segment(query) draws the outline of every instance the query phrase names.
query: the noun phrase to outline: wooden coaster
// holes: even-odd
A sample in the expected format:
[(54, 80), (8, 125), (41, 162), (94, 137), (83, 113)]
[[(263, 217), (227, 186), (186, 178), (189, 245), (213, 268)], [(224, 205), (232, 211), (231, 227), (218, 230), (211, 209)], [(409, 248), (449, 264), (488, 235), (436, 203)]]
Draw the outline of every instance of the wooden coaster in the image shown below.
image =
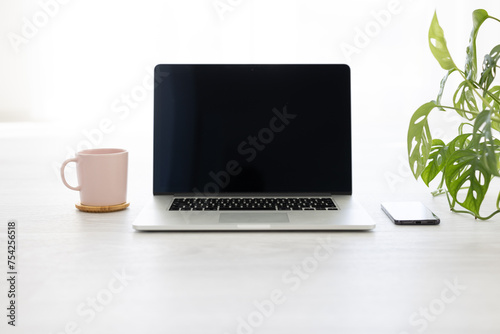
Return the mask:
[(113, 212), (122, 210), (127, 208), (130, 204), (131, 203), (127, 202), (122, 204), (107, 206), (90, 206), (84, 205), (80, 203), (75, 204), (75, 207), (81, 211), (88, 212), (96, 213)]

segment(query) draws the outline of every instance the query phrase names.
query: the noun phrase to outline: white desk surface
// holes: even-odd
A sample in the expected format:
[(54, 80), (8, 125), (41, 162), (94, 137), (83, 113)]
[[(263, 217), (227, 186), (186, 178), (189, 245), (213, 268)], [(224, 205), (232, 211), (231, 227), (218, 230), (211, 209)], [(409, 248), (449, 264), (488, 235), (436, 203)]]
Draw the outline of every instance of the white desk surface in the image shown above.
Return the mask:
[[(126, 211), (104, 214), (81, 213), (73, 207), (79, 196), (63, 186), (51, 165), (65, 159), (66, 146), (76, 142), (76, 137), (65, 138), (55, 135), (53, 128), (2, 125), (0, 133), (0, 257), (2, 271), (6, 274), (6, 227), (8, 219), (18, 220), (19, 262), (17, 328), (7, 326), (7, 281), (2, 279), (0, 285), (0, 333), (231, 333), (397, 333), (500, 333), (500, 216), (487, 222), (475, 221), (471, 216), (449, 213), (445, 197), (432, 198), (425, 187), (411, 178), (400, 161), (404, 154), (404, 135), (399, 144), (391, 144), (395, 139), (384, 133), (382, 140), (363, 142), (363, 135), (354, 135), (354, 191), (360, 202), (377, 223), (377, 228), (369, 232), (280, 232), (142, 233), (133, 231), (131, 224), (151, 194), (151, 134), (116, 132), (108, 144), (118, 144), (130, 150), (129, 195), (131, 206)], [(379, 208), (381, 200), (420, 199), (439, 216), (443, 222), (438, 226), (394, 226)]]

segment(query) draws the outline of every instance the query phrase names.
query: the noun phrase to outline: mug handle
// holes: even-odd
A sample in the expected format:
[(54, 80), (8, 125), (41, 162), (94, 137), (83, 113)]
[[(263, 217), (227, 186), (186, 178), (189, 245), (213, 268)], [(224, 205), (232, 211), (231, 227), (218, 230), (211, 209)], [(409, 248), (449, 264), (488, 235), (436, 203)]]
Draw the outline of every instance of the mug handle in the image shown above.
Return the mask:
[(81, 186), (74, 187), (68, 184), (65, 178), (64, 171), (67, 164), (71, 162), (77, 162), (77, 160), (76, 158), (73, 158), (65, 160), (61, 166), (61, 167), (60, 171), (62, 180), (65, 186), (72, 190), (79, 191), (81, 188)]

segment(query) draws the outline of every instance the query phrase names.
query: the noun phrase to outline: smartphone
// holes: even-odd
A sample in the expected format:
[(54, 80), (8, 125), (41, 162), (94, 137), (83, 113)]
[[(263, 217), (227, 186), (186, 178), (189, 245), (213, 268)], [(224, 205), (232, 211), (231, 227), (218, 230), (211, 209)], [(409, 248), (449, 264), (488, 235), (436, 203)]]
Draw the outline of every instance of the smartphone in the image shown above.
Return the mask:
[(420, 202), (385, 202), (381, 204), (381, 208), (394, 223), (400, 225), (436, 225), (440, 223), (440, 219), (431, 211)]

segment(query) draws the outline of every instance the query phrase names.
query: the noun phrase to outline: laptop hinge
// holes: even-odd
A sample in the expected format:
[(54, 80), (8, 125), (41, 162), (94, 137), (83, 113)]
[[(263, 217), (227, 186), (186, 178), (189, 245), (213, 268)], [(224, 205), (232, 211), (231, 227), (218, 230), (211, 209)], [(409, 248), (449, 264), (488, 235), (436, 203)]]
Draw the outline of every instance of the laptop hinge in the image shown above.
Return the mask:
[(225, 193), (214, 195), (216, 194), (208, 194), (182, 193), (174, 193), (173, 196), (176, 197), (311, 197), (328, 196), (332, 196), (332, 193)]

